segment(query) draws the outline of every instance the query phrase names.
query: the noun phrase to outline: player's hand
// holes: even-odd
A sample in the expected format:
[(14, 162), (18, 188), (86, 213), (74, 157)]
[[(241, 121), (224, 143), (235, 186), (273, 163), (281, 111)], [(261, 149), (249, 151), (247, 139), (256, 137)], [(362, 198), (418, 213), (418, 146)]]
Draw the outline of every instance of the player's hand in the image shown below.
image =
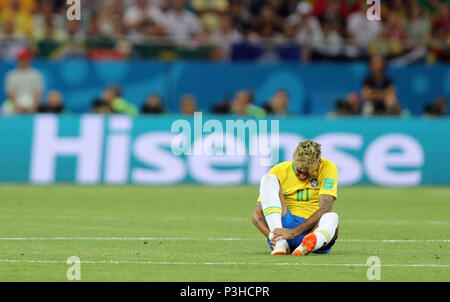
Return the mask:
[(274, 248), (276, 243), (273, 239), (274, 236), (272, 232), (270, 232), (268, 238), (272, 247), (273, 248)]
[(277, 241), (271, 240), (270, 243), (273, 249), (274, 247), (275, 249), (276, 242)]
[(282, 228), (278, 228), (274, 230), (274, 233), (273, 240), (276, 241), (279, 239), (284, 239), (288, 240), (293, 239), (297, 236), (296, 235), (293, 229)]

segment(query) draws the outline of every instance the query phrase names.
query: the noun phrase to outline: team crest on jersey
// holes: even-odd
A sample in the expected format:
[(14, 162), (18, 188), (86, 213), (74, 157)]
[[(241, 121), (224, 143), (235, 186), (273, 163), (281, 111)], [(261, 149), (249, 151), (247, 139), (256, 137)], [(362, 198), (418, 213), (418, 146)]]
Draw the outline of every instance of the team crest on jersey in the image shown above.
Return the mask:
[(316, 179), (312, 179), (311, 181), (311, 185), (313, 188), (317, 188), (319, 184), (318, 185), (318, 180)]

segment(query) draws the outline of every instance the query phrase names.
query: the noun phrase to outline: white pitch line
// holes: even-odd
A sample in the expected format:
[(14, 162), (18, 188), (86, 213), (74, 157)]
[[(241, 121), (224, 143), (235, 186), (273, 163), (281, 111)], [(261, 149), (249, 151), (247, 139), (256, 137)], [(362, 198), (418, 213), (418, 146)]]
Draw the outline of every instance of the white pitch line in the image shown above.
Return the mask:
[[(189, 241), (258, 241), (265, 240), (262, 238), (203, 238), (181, 237), (12, 237), (0, 238), (0, 241), (158, 241), (167, 240), (174, 241), (178, 240)], [(338, 239), (338, 242), (360, 242), (403, 243), (413, 243), (436, 242), (450, 242), (450, 239), (431, 239), (427, 240), (423, 239)]]
[(450, 239), (432, 239), (428, 240), (418, 239), (379, 239), (380, 240), (374, 239), (338, 239), (338, 241), (349, 242), (372, 242), (393, 243), (414, 243), (435, 242), (450, 242)]
[(9, 238), (0, 238), (0, 241), (59, 241), (57, 240), (66, 241), (150, 241), (167, 240), (174, 241), (178, 240), (195, 241), (202, 241), (200, 240), (209, 241), (243, 241), (260, 240), (262, 239), (250, 238), (202, 238), (180, 237), (16, 237), (18, 238), (13, 237)]
[(409, 225), (426, 224), (437, 225), (448, 224), (448, 221), (423, 220), (407, 221), (409, 220), (341, 220), (342, 224), (372, 224), (393, 225)]
[[(21, 218), (47, 219), (70, 220), (123, 220), (130, 221), (128, 220), (151, 221), (172, 221), (176, 220), (183, 221), (195, 220), (202, 221), (221, 221), (226, 222), (230, 221), (235, 222), (250, 222), (250, 218), (236, 217), (220, 217), (216, 218), (212, 217), (153, 217), (131, 216), (75, 216), (66, 215), (68, 216), (60, 215), (22, 215), (12, 214), (10, 215), (0, 215), (0, 218), (6, 219), (10, 218), (14, 219)], [(393, 225), (409, 225), (426, 224), (437, 225), (448, 224), (448, 221), (422, 220), (342, 220), (341, 224), (370, 224)]]
[[(260, 265), (269, 266), (267, 265), (276, 266), (329, 266), (360, 267), (368, 267), (368, 265), (359, 263), (354, 264), (350, 263), (279, 263), (270, 263), (248, 262), (168, 262), (146, 261), (126, 261), (104, 260), (97, 261), (85, 260), (79, 262), (82, 264), (123, 264), (146, 265)], [(66, 263), (65, 261), (51, 260), (22, 260), (0, 259), (0, 263), (30, 263), (53, 264)], [(450, 264), (381, 264), (380, 267), (431, 267), (446, 268), (450, 267)]]

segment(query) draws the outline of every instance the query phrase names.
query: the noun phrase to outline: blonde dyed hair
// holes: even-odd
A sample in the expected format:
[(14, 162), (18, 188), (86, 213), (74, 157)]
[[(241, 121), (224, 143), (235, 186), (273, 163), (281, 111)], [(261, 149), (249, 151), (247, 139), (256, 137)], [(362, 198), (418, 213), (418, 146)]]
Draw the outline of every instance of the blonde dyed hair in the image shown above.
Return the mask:
[(293, 154), (293, 161), (295, 168), (300, 169), (300, 171), (307, 171), (311, 176), (316, 171), (320, 163), (321, 155), (321, 145), (318, 143), (311, 140), (306, 140), (301, 142), (300, 142)]

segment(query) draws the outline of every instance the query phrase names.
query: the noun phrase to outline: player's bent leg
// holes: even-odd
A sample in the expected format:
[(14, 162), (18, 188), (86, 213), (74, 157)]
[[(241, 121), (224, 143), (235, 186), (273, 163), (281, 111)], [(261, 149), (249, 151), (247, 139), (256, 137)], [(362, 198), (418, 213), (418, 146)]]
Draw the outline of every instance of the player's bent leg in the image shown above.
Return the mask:
[(338, 229), (339, 219), (337, 214), (333, 212), (325, 213), (320, 219), (318, 227), (312, 232), (304, 237), (300, 246), (295, 249), (292, 255), (302, 256), (321, 249), (332, 243)]
[(329, 253), (331, 249), (334, 245), (338, 237), (339, 231), (339, 225), (336, 230), (336, 233), (332, 240), (321, 248), (317, 250), (314, 251), (314, 253), (323, 254), (325, 254)]
[[(276, 228), (282, 228), (282, 205), (279, 194), (280, 186), (277, 178), (275, 175), (267, 174), (261, 178), (260, 187), (260, 196), (262, 211), (271, 234), (272, 234)], [(282, 239), (277, 241), (272, 252), (272, 255), (284, 255), (289, 253), (289, 246), (286, 240)]]

